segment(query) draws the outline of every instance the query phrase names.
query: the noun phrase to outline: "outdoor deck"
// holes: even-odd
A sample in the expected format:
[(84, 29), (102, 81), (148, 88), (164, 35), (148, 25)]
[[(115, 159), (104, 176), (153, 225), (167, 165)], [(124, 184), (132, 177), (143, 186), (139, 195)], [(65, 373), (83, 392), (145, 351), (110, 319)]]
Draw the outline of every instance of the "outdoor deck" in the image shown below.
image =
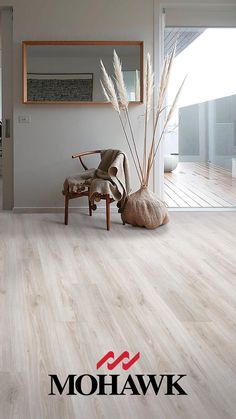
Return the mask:
[(232, 178), (231, 173), (227, 170), (211, 163), (202, 163), (180, 163), (179, 164), (176, 170), (170, 173), (165, 173), (164, 190), (164, 199), (168, 207), (174, 208), (179, 207), (186, 208), (190, 207), (195, 208), (209, 208), (213, 207), (220, 208), (224, 208), (236, 206), (236, 179)]

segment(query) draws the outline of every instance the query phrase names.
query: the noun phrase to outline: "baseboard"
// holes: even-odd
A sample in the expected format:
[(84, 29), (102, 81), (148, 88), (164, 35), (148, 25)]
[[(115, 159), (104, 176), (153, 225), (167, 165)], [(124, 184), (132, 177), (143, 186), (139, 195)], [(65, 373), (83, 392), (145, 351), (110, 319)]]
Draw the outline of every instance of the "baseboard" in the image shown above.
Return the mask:
[[(31, 214), (38, 213), (64, 213), (64, 207), (13, 207), (13, 213)], [(236, 207), (222, 208), (223, 207), (215, 208), (189, 208), (191, 207), (185, 208), (181, 208), (168, 208), (168, 212), (236, 212)], [(70, 207), (69, 212), (72, 213), (83, 213), (88, 212), (88, 207)], [(103, 206), (99, 206), (96, 210), (97, 213), (104, 213), (107, 207)], [(111, 206), (111, 213), (117, 213), (118, 209), (114, 206)]]
[[(64, 207), (14, 207), (13, 209), (13, 213), (19, 213), (17, 214), (23, 213), (27, 214), (40, 213), (64, 213)], [(88, 207), (70, 207), (69, 212), (72, 213), (83, 213), (88, 212)], [(95, 212), (102, 213), (106, 212), (106, 207), (104, 206), (99, 206), (96, 210)], [(110, 206), (112, 207), (110, 209), (112, 213), (114, 212), (118, 212), (118, 208)]]

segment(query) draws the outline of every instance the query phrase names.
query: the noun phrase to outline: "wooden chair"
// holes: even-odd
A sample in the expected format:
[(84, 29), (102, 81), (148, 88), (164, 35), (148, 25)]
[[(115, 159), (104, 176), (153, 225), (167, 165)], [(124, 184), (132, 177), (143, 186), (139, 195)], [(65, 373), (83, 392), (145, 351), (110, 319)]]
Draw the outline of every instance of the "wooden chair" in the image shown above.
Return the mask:
[[(69, 200), (81, 197), (86, 196), (88, 197), (89, 211), (89, 215), (92, 216), (92, 212), (93, 210), (95, 211), (97, 207), (96, 205), (91, 203), (89, 199), (89, 187), (85, 186), (84, 186), (77, 192), (69, 192), (69, 186), (66, 192), (65, 190), (65, 208), (64, 221), (65, 225), (68, 225), (69, 205)], [(110, 229), (110, 204), (114, 201), (108, 194), (104, 195), (99, 195), (98, 200), (103, 199), (106, 201), (106, 225), (108, 232)], [(83, 156), (93, 155), (98, 153), (100, 154), (102, 150), (95, 150), (93, 151), (89, 151), (78, 153), (72, 156), (73, 160), (75, 158), (79, 158), (80, 162), (83, 167), (85, 171), (89, 169), (88, 168), (85, 164), (82, 159)]]

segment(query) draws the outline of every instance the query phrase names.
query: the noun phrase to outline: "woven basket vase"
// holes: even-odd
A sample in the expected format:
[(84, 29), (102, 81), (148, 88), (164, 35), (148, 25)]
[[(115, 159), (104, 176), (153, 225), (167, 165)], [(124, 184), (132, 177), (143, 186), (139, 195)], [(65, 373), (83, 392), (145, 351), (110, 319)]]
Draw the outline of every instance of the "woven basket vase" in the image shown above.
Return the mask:
[(146, 187), (142, 187), (137, 191), (129, 195), (122, 211), (121, 216), (123, 224), (130, 224), (136, 226), (145, 227), (149, 229), (153, 229), (165, 224), (169, 221), (168, 211), (163, 201), (161, 201), (157, 194), (156, 194), (151, 191)]

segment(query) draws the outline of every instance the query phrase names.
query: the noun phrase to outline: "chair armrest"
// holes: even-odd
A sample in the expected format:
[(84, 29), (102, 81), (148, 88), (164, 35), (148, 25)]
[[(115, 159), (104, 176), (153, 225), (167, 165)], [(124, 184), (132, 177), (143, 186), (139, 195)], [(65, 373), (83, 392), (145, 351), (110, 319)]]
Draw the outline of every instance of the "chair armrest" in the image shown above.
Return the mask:
[(91, 151), (88, 151), (77, 153), (73, 155), (72, 156), (73, 160), (75, 158), (79, 158), (81, 164), (85, 170), (88, 170), (88, 168), (84, 163), (82, 159), (83, 156), (91, 155), (101, 153), (102, 150), (95, 150)]

